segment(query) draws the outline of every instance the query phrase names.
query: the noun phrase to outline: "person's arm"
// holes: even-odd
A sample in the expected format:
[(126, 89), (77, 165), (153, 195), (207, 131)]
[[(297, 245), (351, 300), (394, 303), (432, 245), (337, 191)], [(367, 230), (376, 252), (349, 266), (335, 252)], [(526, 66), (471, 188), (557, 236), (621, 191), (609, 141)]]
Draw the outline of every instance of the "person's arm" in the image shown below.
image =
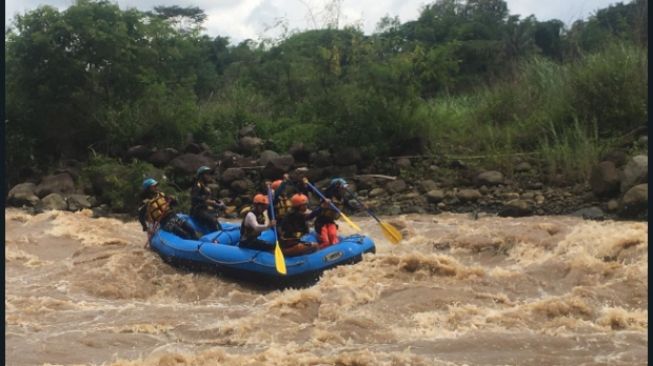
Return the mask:
[(306, 217), (306, 219), (307, 221), (312, 219), (318, 216), (320, 213), (322, 209), (320, 206), (309, 213)]
[(146, 216), (146, 212), (147, 204), (145, 204), (139, 208), (139, 213), (138, 218), (143, 230), (143, 231), (147, 231)]
[(245, 225), (253, 229), (257, 232), (259, 233), (269, 228), (269, 225), (264, 224), (260, 224), (257, 222), (255, 214), (252, 212), (248, 212), (245, 219)]

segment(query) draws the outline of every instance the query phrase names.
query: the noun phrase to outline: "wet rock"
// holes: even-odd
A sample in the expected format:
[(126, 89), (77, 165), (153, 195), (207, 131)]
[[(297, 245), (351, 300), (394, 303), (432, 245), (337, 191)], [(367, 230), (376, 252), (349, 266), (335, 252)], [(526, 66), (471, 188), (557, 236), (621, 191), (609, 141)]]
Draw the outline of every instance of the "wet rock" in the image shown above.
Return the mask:
[(479, 174), (476, 178), (477, 184), (482, 185), (492, 186), (502, 184), (504, 180), (504, 177), (502, 173), (497, 171), (487, 171)]
[(502, 217), (520, 217), (527, 216), (532, 214), (532, 210), (531, 205), (526, 200), (516, 199), (506, 202), (500, 210), (499, 209), (498, 215)]
[(8, 192), (7, 201), (8, 204), (16, 206), (21, 206), (25, 205), (30, 206), (34, 206), (39, 202), (39, 198), (35, 195), (36, 185), (33, 183), (22, 183), (15, 186)]
[(433, 203), (438, 203), (445, 199), (445, 194), (443, 190), (438, 189), (434, 189), (434, 190), (429, 191), (426, 195), (428, 202)]
[(374, 188), (369, 192), (369, 196), (372, 197), (377, 197), (385, 194), (387, 192), (382, 188)]
[(396, 160), (395, 163), (399, 168), (410, 168), (412, 165), (410, 159), (406, 158), (400, 158)]
[(261, 138), (248, 136), (245, 136), (239, 139), (239, 147), (244, 153), (249, 154), (253, 154), (257, 152), (263, 145), (263, 141)]
[(221, 175), (221, 181), (226, 184), (229, 184), (234, 181), (245, 177), (245, 172), (243, 169), (239, 168), (227, 168)]
[(92, 204), (89, 196), (80, 194), (73, 194), (68, 196), (67, 200), (68, 210), (73, 211), (78, 211), (84, 209), (90, 209), (92, 206)]
[(61, 194), (57, 193), (51, 193), (45, 197), (41, 200), (42, 206), (43, 204), (43, 209), (48, 210), (66, 210), (68, 207), (66, 202), (64, 198)]
[(388, 192), (393, 193), (398, 193), (403, 191), (407, 189), (407, 186), (405, 182), (401, 179), (396, 179), (398, 180), (391, 181), (387, 183), (386, 182), (385, 188)]
[(460, 189), (456, 194), (456, 198), (466, 202), (475, 201), (481, 198), (482, 197), (481, 192), (475, 189)]
[(207, 166), (211, 168), (216, 165), (215, 161), (209, 157), (201, 154), (186, 153), (179, 156), (170, 161), (170, 165), (174, 171), (180, 174), (190, 175), (194, 176), (197, 170), (201, 166)]
[(387, 208), (387, 214), (390, 215), (397, 215), (401, 214), (402, 210), (400, 206), (396, 205), (392, 205)]
[(60, 174), (45, 176), (35, 190), (35, 194), (40, 198), (43, 198), (51, 193), (55, 193), (66, 194), (73, 193), (75, 190), (73, 179), (71, 175), (67, 173), (62, 173)]
[(111, 211), (109, 205), (105, 204), (102, 204), (97, 207), (92, 208), (93, 216), (93, 218), (106, 217), (110, 214)]
[(231, 182), (230, 187), (234, 192), (238, 194), (242, 194), (247, 193), (254, 190), (254, 183), (248, 179), (238, 179)]
[(345, 147), (334, 152), (334, 158), (333, 162), (338, 165), (348, 165), (357, 164), (361, 161), (362, 157), (360, 152), (357, 148), (351, 147)]
[(332, 164), (332, 159), (331, 155), (328, 150), (321, 150), (310, 154), (310, 160), (314, 166), (319, 167), (323, 167), (328, 166)]
[(598, 197), (610, 197), (618, 194), (620, 186), (620, 175), (615, 165), (612, 161), (603, 161), (592, 168), (589, 181), (593, 193)]
[(153, 151), (152, 148), (142, 145), (138, 145), (128, 148), (128, 149), (125, 155), (126, 159), (133, 159), (144, 160), (151, 155)]
[(286, 154), (273, 158), (267, 162), (265, 166), (261, 172), (262, 176), (267, 179), (279, 179), (286, 173), (290, 171), (294, 163), (294, 159), (290, 154)]
[(605, 219), (605, 213), (598, 207), (590, 207), (588, 208), (583, 208), (576, 211), (571, 214), (571, 216), (575, 216), (585, 218), (583, 219), (596, 220), (601, 220)]
[(633, 217), (641, 215), (648, 209), (648, 183), (644, 184), (640, 184), (633, 187), (626, 192), (622, 198), (620, 208), (620, 215), (624, 217)]
[(623, 171), (621, 178), (621, 192), (625, 192), (635, 185), (643, 183), (647, 183), (648, 171), (648, 157), (645, 155), (637, 155), (630, 160), (626, 165)]
[(270, 150), (266, 150), (262, 152), (261, 153), (259, 159), (259, 164), (263, 166), (267, 165), (270, 162), (274, 159), (279, 157), (280, 156), (277, 152)]
[(432, 180), (428, 179), (430, 180), (424, 180), (420, 181), (418, 185), (419, 185), (421, 191), (425, 193), (434, 190), (438, 188), (437, 184)]
[(619, 201), (616, 200), (616, 199), (612, 199), (608, 201), (606, 205), (606, 210), (609, 212), (616, 212), (619, 208)]
[(522, 162), (518, 164), (514, 168), (516, 172), (528, 172), (532, 170), (532, 166), (527, 162)]
[(158, 167), (162, 167), (167, 164), (177, 156), (179, 155), (178, 150), (171, 148), (167, 148), (158, 150), (149, 155), (146, 159), (146, 161)]

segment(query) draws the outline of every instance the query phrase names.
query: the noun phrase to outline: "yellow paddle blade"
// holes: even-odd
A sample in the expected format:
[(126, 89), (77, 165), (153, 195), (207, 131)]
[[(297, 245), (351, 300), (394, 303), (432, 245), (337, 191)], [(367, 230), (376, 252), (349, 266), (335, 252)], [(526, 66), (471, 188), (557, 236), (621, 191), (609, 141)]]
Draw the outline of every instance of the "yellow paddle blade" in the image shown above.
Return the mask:
[(402, 234), (399, 231), (399, 230), (390, 224), (385, 222), (379, 222), (380, 225), (382, 229), (382, 231), (384, 235), (391, 243), (396, 244), (403, 240)]
[(344, 213), (340, 212), (341, 217), (353, 228), (358, 231), (362, 231), (362, 229), (357, 225), (350, 220)]
[(275, 265), (277, 272), (284, 275), (287, 274), (285, 263), (285, 260), (278, 241), (276, 241), (275, 246), (274, 254), (275, 260)]

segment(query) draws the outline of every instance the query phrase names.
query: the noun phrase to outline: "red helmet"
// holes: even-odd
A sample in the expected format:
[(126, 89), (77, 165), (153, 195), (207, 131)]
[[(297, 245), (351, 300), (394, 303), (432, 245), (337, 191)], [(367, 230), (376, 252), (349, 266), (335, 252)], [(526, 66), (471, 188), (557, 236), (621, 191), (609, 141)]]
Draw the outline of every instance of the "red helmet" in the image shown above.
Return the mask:
[(267, 196), (262, 194), (257, 194), (254, 196), (253, 203), (256, 204), (262, 204), (269, 205), (269, 200)]
[(273, 190), (277, 190), (281, 184), (282, 182), (282, 180), (276, 180), (271, 183), (271, 187)]
[(294, 194), (291, 198), (291, 203), (292, 207), (298, 207), (302, 205), (306, 205), (308, 202), (308, 198), (305, 194), (297, 193), (299, 194)]

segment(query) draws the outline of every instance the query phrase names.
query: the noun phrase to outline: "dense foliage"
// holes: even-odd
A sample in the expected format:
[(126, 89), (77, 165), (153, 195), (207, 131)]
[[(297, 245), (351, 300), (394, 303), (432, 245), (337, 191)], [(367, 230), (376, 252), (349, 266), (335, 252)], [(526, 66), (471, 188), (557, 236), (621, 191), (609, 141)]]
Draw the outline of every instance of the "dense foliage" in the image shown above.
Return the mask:
[(202, 35), (201, 24), (207, 16), (199, 8), (157, 7), (151, 11), (123, 10), (109, 1), (78, 0), (63, 12), (47, 5), (15, 17), (6, 35), (7, 143), (9, 180), (20, 180), (21, 167), (49, 167), (64, 157), (85, 157), (92, 151), (116, 156), (133, 144), (143, 143), (158, 146), (180, 146), (190, 133), (197, 142), (205, 142), (219, 151), (235, 144), (238, 127), (255, 122), (259, 134), (275, 149), (282, 150), (299, 141), (321, 148), (352, 145), (375, 157), (402, 152), (396, 147), (416, 136), (427, 137), (430, 148), (437, 153), (547, 152), (576, 145), (579, 138), (595, 147), (603, 140), (647, 123), (647, 0), (613, 5), (566, 29), (563, 22), (511, 15), (504, 0), (438, 0), (422, 8), (419, 19), (401, 24), (397, 18), (382, 18), (375, 34), (367, 35), (355, 27), (317, 29), (291, 34), (275, 43), (245, 41), (233, 46), (227, 38)]

